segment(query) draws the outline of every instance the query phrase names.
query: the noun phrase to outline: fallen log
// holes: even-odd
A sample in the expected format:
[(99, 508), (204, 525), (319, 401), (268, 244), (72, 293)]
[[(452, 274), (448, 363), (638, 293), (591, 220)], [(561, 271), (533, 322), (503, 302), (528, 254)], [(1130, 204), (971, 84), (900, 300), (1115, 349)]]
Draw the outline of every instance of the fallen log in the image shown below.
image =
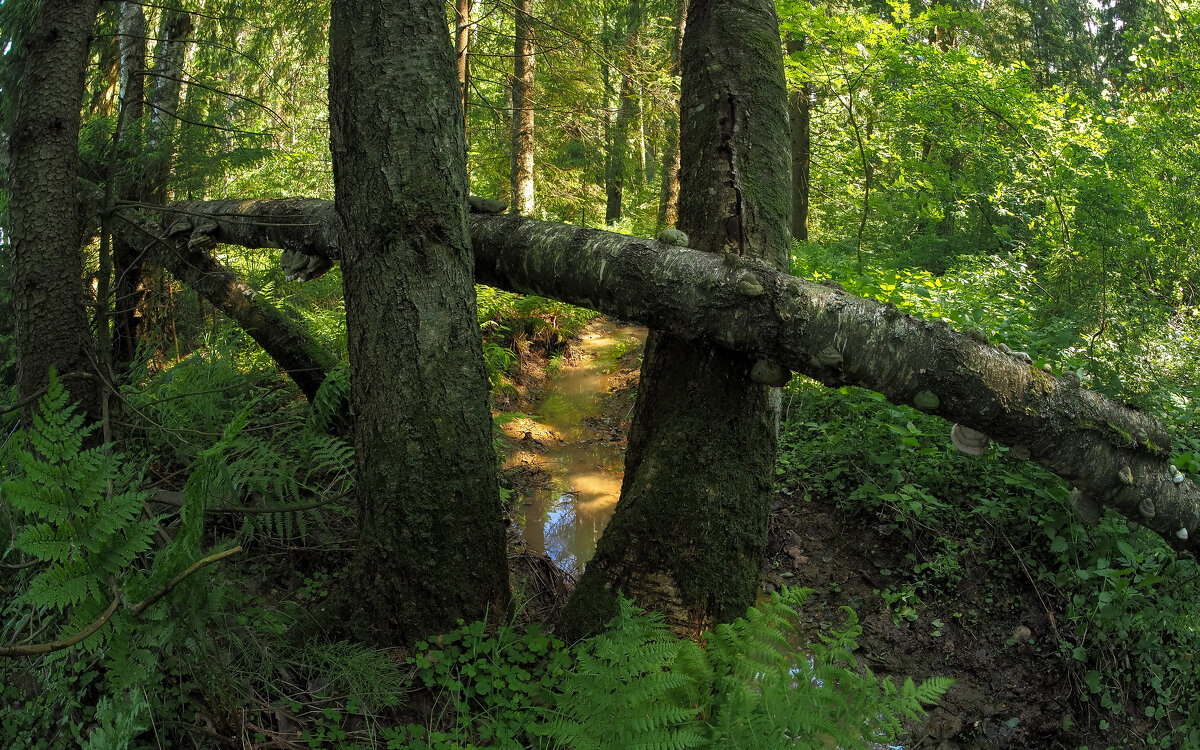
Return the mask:
[[(956, 332), (943, 322), (924, 321), (882, 304), (850, 295), (837, 286), (810, 283), (736, 256), (704, 253), (651, 240), (513, 216), (471, 214), (470, 221), (478, 282), (509, 290), (552, 298), (758, 357), (756, 378), (774, 384), (786, 379), (787, 370), (803, 373), (831, 387), (854, 385), (877, 391), (894, 403), (907, 404), (1008, 445), (1071, 483), (1077, 508), (1086, 519), (1102, 504), (1155, 531), (1177, 550), (1195, 551), (1200, 542), (1200, 489), (1170, 466), (1170, 437), (1155, 419), (1081, 387), (1077, 377), (1059, 377), (1033, 366), (1029, 359)], [(227, 201), (171, 205), (164, 221), (175, 226), (193, 221), (206, 239), (251, 247), (288, 248), (335, 259), (338, 230), (331, 204), (305, 198), (285, 201)]]

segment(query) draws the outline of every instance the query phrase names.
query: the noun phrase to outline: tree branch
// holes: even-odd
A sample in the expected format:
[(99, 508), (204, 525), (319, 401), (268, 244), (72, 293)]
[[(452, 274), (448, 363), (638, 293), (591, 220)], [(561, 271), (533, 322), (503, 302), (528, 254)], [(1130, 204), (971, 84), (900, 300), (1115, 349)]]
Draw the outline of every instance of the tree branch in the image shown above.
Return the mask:
[[(20, 646), (0, 647), (0, 657), (18, 657), (40, 655), (66, 649), (81, 642), (96, 632), (112, 617), (121, 599), (119, 593), (100, 616), (81, 631), (65, 639), (53, 642)], [(211, 555), (196, 562), (142, 602), (132, 606), (128, 609), (135, 617), (139, 616), (144, 610), (158, 601), (191, 574), (203, 567), (242, 551), (240, 545), (227, 550)]]

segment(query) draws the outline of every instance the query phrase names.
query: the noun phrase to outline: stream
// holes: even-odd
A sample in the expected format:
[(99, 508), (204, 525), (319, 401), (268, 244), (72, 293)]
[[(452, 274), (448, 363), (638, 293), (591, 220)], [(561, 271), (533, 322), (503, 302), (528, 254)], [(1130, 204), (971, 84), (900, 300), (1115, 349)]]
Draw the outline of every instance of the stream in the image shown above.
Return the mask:
[(546, 554), (570, 574), (577, 576), (594, 553), (596, 543), (615, 508), (620, 492), (623, 473), (623, 441), (614, 441), (611, 430), (604, 430), (613, 420), (620, 421), (622, 405), (609, 404), (611, 375), (619, 371), (621, 355), (644, 342), (647, 330), (600, 319), (588, 327), (575, 347), (578, 363), (566, 365), (548, 379), (546, 389), (531, 418), (535, 428), (526, 432), (526, 441), (537, 435), (539, 448), (536, 464), (546, 472), (546, 482), (522, 492), (519, 501), (521, 531), (526, 547), (534, 553)]

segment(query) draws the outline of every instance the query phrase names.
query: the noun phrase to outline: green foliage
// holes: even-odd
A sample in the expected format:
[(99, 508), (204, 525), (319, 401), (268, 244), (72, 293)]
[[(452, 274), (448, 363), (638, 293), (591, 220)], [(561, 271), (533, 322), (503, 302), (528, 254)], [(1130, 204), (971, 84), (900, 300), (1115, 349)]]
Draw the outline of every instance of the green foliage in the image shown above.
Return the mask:
[(51, 371), (48, 391), (39, 403), (26, 449), (18, 441), (13, 453), (22, 475), (3, 484), (3, 497), (10, 506), (24, 515), (25, 526), (13, 544), (28, 557), (48, 564), (31, 579), (21, 600), (32, 608), (51, 607), (59, 611), (87, 602), (111, 599), (109, 577), (123, 572), (139, 554), (148, 549), (151, 526), (139, 517), (146, 495), (133, 489), (109, 494), (109, 483), (130, 484), (120, 476), (119, 458), (99, 447), (83, 450), (83, 440), (96, 429), (96, 424), (86, 427), (55, 374)]
[[(18, 530), (13, 546), (42, 565), (24, 577), (0, 615), (3, 641), (62, 639), (79, 632), (97, 619), (115, 595), (128, 603), (140, 601), (193, 562), (204, 514), (184, 515), (178, 537), (151, 561), (147, 556), (152, 525), (141, 517), (146, 494), (136, 489), (140, 477), (121, 470), (121, 457), (102, 448), (83, 449), (84, 441), (97, 427), (85, 426), (53, 373), (28, 437), (15, 439), (9, 450), (15, 470), (0, 487)], [(153, 606), (136, 619), (119, 607), (103, 627), (76, 646), (69, 659), (64, 651), (39, 659), (1, 661), (5, 700), (13, 707), (5, 716), (0, 743), (6, 746), (61, 747), (90, 743), (94, 747), (123, 747), (147, 726), (149, 715), (180, 699), (167, 685), (179, 667), (164, 665), (164, 656), (196, 648), (220, 592), (201, 571), (183, 580), (166, 596), (167, 605)]]
[[(701, 673), (711, 669), (693, 643), (673, 636), (664, 624), (661, 612), (635, 618), (632, 601), (621, 597), (617, 614), (604, 632), (581, 643), (574, 651), (575, 664), (563, 681), (555, 704), (560, 715), (547, 726), (547, 734), (577, 750), (614, 747), (682, 748), (699, 746), (704, 739), (698, 724)], [(691, 673), (672, 669), (678, 661), (691, 667)]]
[(791, 588), (748, 610), (746, 616), (706, 634), (701, 645), (672, 636), (659, 615), (635, 616), (632, 603), (622, 598), (617, 615), (606, 632), (585, 641), (576, 648), (576, 664), (563, 682), (556, 707), (560, 714), (547, 725), (547, 734), (575, 748), (636, 747), (816, 747), (826, 745), (869, 748), (894, 739), (902, 732), (901, 717), (915, 718), (946, 692), (952, 680), (935, 677), (917, 686), (909, 679), (898, 689), (887, 678), (881, 682), (868, 670), (859, 675), (852, 654), (860, 628), (848, 607), (848, 625), (798, 649), (793, 642), (799, 610), (811, 590)]
[[(780, 441), (779, 482), (802, 498), (840, 498), (846, 511), (870, 514), (882, 536), (901, 537), (903, 553), (880, 572), (898, 580), (880, 592), (898, 626), (921, 619), (927, 603), (950, 600), (971, 571), (985, 570), (995, 594), (985, 604), (1003, 615), (1003, 601), (1027, 585), (1026, 572), (1061, 615), (1057, 643), (1050, 644), (1085, 687), (1081, 696), (1106, 712), (1127, 711), (1132, 702), (1142, 707), (1153, 729), (1145, 738), (1153, 746), (1177, 746), (1197, 726), (1179, 707), (1199, 700), (1193, 655), (1200, 647), (1190, 603), (1199, 595), (1195, 563), (1177, 559), (1160, 538), (1144, 530), (1130, 535), (1123, 518), (1108, 516), (1094, 530), (1083, 529), (1069, 506), (1064, 482), (1030, 462), (1015, 460), (1004, 446), (987, 457), (970, 458), (950, 448), (946, 423), (909, 408), (890, 404), (878, 394), (848, 388), (835, 392), (796, 378), (785, 397), (786, 418)], [(797, 260), (800, 274), (839, 280), (851, 292), (894, 304), (907, 312), (983, 332), (991, 342), (1030, 352), (1036, 363), (1079, 372), (1090, 387), (1135, 401), (1160, 418), (1175, 437), (1173, 461), (1195, 480), (1200, 446), (1192, 433), (1198, 392), (1195, 378), (1183, 371), (1182, 361), (1195, 361), (1196, 325), (1147, 301), (1131, 304), (1106, 340), (1081, 336), (1081, 317), (1050, 316), (1033, 272), (1015, 258), (963, 259), (941, 276), (906, 268), (854, 271), (850, 252), (820, 251)]]
[(479, 745), (503, 747), (522, 746), (531, 737), (547, 703), (549, 693), (561, 680), (568, 663), (567, 653), (562, 642), (544, 632), (539, 624), (533, 623), (520, 630), (506, 625), (489, 634), (481, 621), (462, 626), (432, 642), (418, 642), (416, 654), (410, 659), (419, 683), (436, 691), (437, 704), (432, 717), (443, 715), (446, 719), (429, 728), (408, 727), (410, 748), (436, 748)]

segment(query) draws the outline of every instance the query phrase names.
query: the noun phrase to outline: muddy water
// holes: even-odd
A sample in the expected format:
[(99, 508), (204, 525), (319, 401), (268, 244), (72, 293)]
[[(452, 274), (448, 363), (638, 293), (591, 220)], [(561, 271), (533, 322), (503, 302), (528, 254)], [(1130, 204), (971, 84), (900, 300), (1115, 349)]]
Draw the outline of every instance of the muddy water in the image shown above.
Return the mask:
[(581, 573), (614, 509), (619, 496), (623, 469), (623, 447), (588, 424), (604, 429), (604, 398), (607, 394), (606, 376), (619, 369), (619, 357), (645, 339), (645, 329), (602, 323), (588, 328), (575, 351), (582, 354), (577, 364), (565, 366), (548, 380), (545, 395), (535, 409), (535, 420), (544, 430), (535, 431), (547, 437), (539, 462), (549, 477), (543, 486), (527, 490), (519, 503), (522, 533), (527, 547), (534, 552), (547, 554), (561, 566), (575, 575)]

